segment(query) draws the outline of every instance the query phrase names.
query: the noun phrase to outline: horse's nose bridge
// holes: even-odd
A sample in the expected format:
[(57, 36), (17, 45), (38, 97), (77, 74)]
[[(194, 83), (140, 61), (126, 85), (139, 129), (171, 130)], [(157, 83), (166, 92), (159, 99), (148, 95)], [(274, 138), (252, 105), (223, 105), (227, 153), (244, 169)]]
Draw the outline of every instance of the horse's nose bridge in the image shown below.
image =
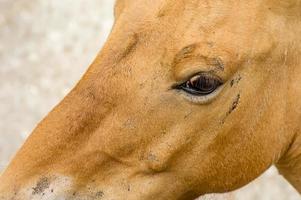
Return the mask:
[[(0, 191), (4, 186), (2, 180), (10, 186), (14, 186), (18, 190), (23, 188), (29, 182), (32, 177), (39, 177), (50, 174), (57, 174), (68, 175), (72, 178), (75, 172), (78, 174), (86, 174), (91, 171), (91, 174), (96, 166), (100, 166), (104, 163), (113, 160), (115, 155), (119, 153), (119, 147), (108, 152), (101, 143), (103, 143), (105, 133), (116, 132), (120, 128), (119, 123), (124, 123), (124, 126), (131, 126), (130, 122), (119, 116), (126, 111), (119, 108), (124, 106), (124, 102), (127, 94), (123, 88), (122, 84), (118, 84), (118, 87), (112, 87), (112, 85), (120, 80), (112, 77), (113, 70), (109, 69), (104, 73), (99, 72), (104, 64), (92, 66), (77, 85), (46, 117), (37, 127), (33, 132), (16, 156), (1, 178), (0, 185)], [(114, 138), (106, 137), (109, 145)], [(82, 166), (83, 164), (88, 167), (86, 171)], [(14, 176), (17, 170), (18, 176)], [(123, 76), (123, 73), (118, 76)], [(117, 123), (110, 122), (114, 121)]]
[[(81, 81), (45, 118), (35, 129), (21, 149), (9, 167), (5, 176), (10, 176), (10, 171), (19, 171), (22, 178), (23, 174), (27, 176), (35, 175), (40, 173), (40, 171), (51, 170), (52, 166), (61, 165), (66, 158), (71, 157), (85, 144), (102, 123), (107, 116), (114, 110), (115, 104), (108, 98), (96, 93), (98, 92), (95, 88), (95, 84), (91, 85), (88, 81)], [(26, 165), (23, 164), (25, 161)]]

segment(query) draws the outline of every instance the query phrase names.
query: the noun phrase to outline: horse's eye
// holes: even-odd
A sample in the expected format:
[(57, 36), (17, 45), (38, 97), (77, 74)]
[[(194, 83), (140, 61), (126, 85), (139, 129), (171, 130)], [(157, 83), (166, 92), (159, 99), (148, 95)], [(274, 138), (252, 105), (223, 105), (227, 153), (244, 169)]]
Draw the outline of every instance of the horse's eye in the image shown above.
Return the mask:
[(213, 75), (205, 73), (203, 73), (194, 76), (184, 83), (178, 86), (177, 85), (177, 89), (180, 89), (190, 94), (199, 96), (203, 96), (208, 95), (214, 92), (218, 87), (222, 85), (222, 81), (217, 77)]

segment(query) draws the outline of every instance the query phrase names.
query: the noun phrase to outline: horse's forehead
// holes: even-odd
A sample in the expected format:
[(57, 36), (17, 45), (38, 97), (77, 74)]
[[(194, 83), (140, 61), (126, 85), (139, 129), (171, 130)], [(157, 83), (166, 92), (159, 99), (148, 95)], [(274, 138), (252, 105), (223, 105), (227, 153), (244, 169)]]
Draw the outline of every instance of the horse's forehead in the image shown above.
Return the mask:
[[(246, 3), (244, 2), (236, 2), (231, 0), (223, 1), (217, 1), (181, 0), (177, 1), (171, 0), (156, 0), (151, 2), (149, 1), (141, 0), (136, 3), (128, 3), (121, 17), (117, 19), (118, 29), (122, 32), (136, 32), (140, 33), (149, 31), (156, 33), (160, 32), (162, 34), (156, 39), (166, 40), (165, 36), (176, 39), (178, 41), (173, 41), (173, 45), (177, 45), (180, 41), (180, 44), (185, 46), (190, 45), (188, 40), (195, 41), (201, 38), (207, 38), (219, 32), (223, 34), (224, 40), (232, 37), (224, 34), (237, 33), (236, 35), (248, 37), (246, 33), (252, 34), (256, 28), (258, 31), (258, 25), (262, 23), (266, 18), (267, 13), (266, 6), (259, 0)], [(181, 44), (181, 42), (188, 42), (185, 44)]]
[(271, 5), (272, 3), (265, 2), (265, 0), (255, 0), (251, 2), (245, 0), (239, 2), (232, 0), (219, 1), (207, 0), (155, 0), (151, 1), (145, 0), (140, 0), (136, 1), (130, 0), (118, 0), (115, 7), (129, 9), (131, 10), (131, 14), (142, 14), (150, 16), (151, 13), (157, 17), (161, 17), (173, 15), (175, 17), (180, 17), (183, 12), (195, 13), (197, 11), (206, 10), (215, 11), (213, 10), (225, 11), (234, 8), (237, 12), (244, 7), (250, 8), (255, 6), (256, 8), (260, 5)]
[[(147, 0), (117, 0), (116, 4), (117, 12), (124, 11), (128, 11), (126, 16), (131, 18), (131, 20), (142, 20), (146, 18), (156, 18), (156, 20), (162, 18), (170, 16), (169, 20), (173, 23), (177, 23), (178, 18), (183, 21), (187, 20), (187, 17), (197, 17), (201, 23), (205, 19), (206, 23), (216, 20), (217, 17), (223, 18), (224, 15), (231, 16), (237, 16), (238, 14), (248, 16), (254, 16), (254, 13), (264, 16), (271, 12), (277, 15), (281, 15), (286, 17), (291, 16), (300, 16), (300, 10), (301, 4), (299, 0), (281, 0), (277, 1), (269, 0), (255, 0), (251, 1), (245, 0), (240, 1), (230, 0), (155, 0), (151, 1)], [(245, 22), (243, 19), (235, 18), (235, 21)], [(244, 23), (244, 26), (249, 26), (253, 23)], [(258, 20), (256, 15), (253, 21), (254, 22)], [(126, 9), (118, 9), (121, 7)], [(198, 18), (202, 16), (206, 18)], [(188, 19), (187, 23), (191, 23)]]
[[(249, 56), (257, 56), (270, 51), (273, 44), (269, 30), (258, 32), (258, 29), (264, 27), (265, 15), (266, 15), (265, 8), (261, 6), (264, 0), (258, 0), (250, 2), (238, 2), (230, 0), (222, 1), (213, 1), (207, 0), (203, 1), (197, 0), (157, 0), (153, 1), (139, 0), (135, 3), (129, 0), (125, 10), (121, 18), (117, 20), (118, 28), (115, 29), (122, 35), (126, 32), (135, 32), (136, 44), (147, 46), (148, 53), (148, 57), (150, 57), (150, 48), (157, 49), (163, 47), (169, 50), (172, 58), (178, 59), (184, 53), (186, 58), (186, 50), (193, 46), (194, 53), (207, 58), (217, 64), (223, 63), (226, 65), (228, 61), (239, 62)], [(156, 37), (155, 40), (144, 35)], [(252, 45), (256, 45), (256, 48), (251, 49)], [(145, 48), (138, 52), (144, 53)], [(156, 50), (151, 55), (156, 55)], [(124, 23), (129, 21), (133, 23)]]

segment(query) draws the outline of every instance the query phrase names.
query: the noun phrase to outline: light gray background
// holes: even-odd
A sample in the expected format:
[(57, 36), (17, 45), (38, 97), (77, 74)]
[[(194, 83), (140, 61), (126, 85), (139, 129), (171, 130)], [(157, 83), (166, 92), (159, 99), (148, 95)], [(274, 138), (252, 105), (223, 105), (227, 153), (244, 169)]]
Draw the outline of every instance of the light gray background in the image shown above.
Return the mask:
[[(81, 76), (101, 48), (110, 30), (113, 20), (112, 15), (114, 0), (0, 0), (0, 131), (0, 171), (4, 168), (20, 146), (35, 126), (67, 93)], [(272, 168), (260, 178), (234, 194), (234, 200), (295, 200), (300, 199), (299, 195), (278, 175), (276, 170)]]

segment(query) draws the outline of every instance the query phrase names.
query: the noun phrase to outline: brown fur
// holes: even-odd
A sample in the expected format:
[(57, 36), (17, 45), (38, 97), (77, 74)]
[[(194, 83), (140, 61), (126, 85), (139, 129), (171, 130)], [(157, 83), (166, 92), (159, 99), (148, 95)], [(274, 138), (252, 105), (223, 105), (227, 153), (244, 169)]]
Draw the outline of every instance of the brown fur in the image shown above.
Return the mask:
[[(185, 199), (189, 200), (208, 193), (223, 193), (242, 187), (257, 177), (274, 163), (279, 170), (296, 189), (301, 193), (301, 135), (300, 131), (301, 113), (301, 59), (301, 0), (210, 1), (188, 0), (118, 0), (115, 12), (116, 21), (110, 36), (105, 46), (78, 84), (62, 102), (38, 125), (0, 179), (0, 199), (35, 199), (39, 195), (50, 195), (46, 199), (54, 199), (60, 196), (71, 199)], [(194, 73), (208, 70), (214, 73), (224, 81), (223, 89), (215, 99), (206, 104), (197, 104), (182, 96), (171, 87), (176, 83), (184, 81)], [(40, 189), (41, 180), (48, 180)]]

